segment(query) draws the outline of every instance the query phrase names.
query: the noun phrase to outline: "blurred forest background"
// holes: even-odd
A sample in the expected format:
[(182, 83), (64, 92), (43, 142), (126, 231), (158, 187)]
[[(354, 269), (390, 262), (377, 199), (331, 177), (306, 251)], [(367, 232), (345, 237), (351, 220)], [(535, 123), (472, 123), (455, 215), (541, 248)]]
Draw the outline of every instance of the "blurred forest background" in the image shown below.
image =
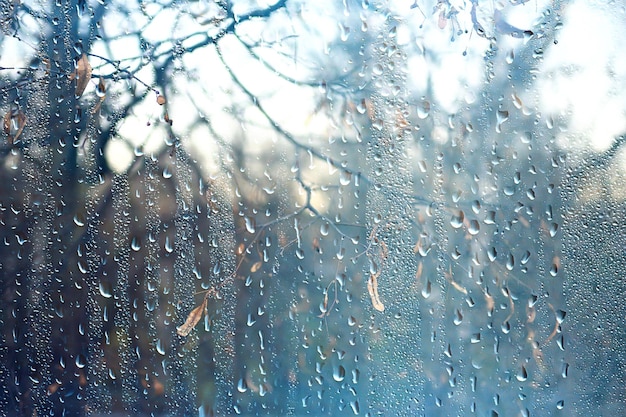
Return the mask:
[[(624, 92), (626, 65), (619, 51), (625, 8), (612, 2), (492, 0), (354, 1), (100, 0), (13, 0), (0, 3), (0, 108), (3, 131), (0, 146), (0, 410), (7, 416), (64, 415), (405, 415), (620, 415), (626, 410), (624, 324), (625, 203)], [(581, 107), (574, 100), (577, 91), (590, 94)]]

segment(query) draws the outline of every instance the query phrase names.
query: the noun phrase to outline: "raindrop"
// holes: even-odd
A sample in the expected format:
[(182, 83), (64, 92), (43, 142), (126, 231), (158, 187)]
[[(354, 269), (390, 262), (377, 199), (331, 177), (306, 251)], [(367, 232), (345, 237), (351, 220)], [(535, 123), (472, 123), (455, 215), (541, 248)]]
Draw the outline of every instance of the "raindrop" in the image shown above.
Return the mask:
[(81, 353), (76, 356), (75, 363), (78, 368), (83, 368), (86, 366), (87, 362), (86, 356)]
[(347, 171), (348, 170), (342, 170), (340, 174), (340, 178), (339, 180), (341, 185), (345, 186), (350, 184), (352, 176), (351, 172)]
[(356, 401), (351, 401), (350, 404), (351, 408), (355, 415), (358, 415), (360, 411), (360, 408), (358, 400), (354, 400)]
[(506, 57), (505, 59), (507, 64), (512, 64), (514, 60), (515, 56), (514, 51), (512, 48), (506, 55)]
[(172, 253), (174, 250), (173, 244), (169, 236), (166, 236), (165, 243), (165, 251), (168, 253)]
[(246, 229), (248, 233), (254, 234), (256, 230), (255, 225), (255, 221), (254, 219), (249, 217), (245, 217), (244, 220)]
[(350, 28), (341, 24), (339, 24), (340, 32), (340, 40), (344, 42), (348, 40), (350, 33)]
[(357, 111), (361, 114), (365, 114), (365, 113), (367, 110), (367, 101), (366, 103), (365, 99), (362, 99), (357, 106)]
[(490, 261), (490, 262), (494, 262), (495, 261), (497, 257), (497, 253), (496, 248), (492, 246), (488, 249), (487, 254)]
[(470, 235), (476, 235), (479, 233), (480, 229), (480, 225), (478, 221), (476, 220), (471, 220), (469, 223), (468, 231)]
[(77, 227), (83, 227), (85, 224), (85, 220), (83, 215), (79, 213), (78, 213), (74, 216), (73, 220)]
[(334, 367), (333, 372), (333, 379), (338, 382), (344, 381), (345, 377), (345, 368), (341, 365)]
[(237, 384), (237, 390), (241, 393), (242, 393), (246, 392), (248, 388), (246, 383), (244, 379), (242, 378), (240, 378)]
[(510, 253), (509, 254), (508, 258), (506, 262), (506, 267), (509, 271), (513, 270), (515, 262), (514, 255)]
[(455, 313), (454, 323), (455, 325), (459, 325), (462, 323), (463, 317), (463, 316), (460, 310), (458, 309), (457, 308)]
[(481, 340), (481, 334), (479, 333), (473, 333), (471, 337), (470, 342), (473, 344), (479, 343)]
[(112, 296), (112, 286), (110, 282), (102, 281), (100, 281), (99, 286), (99, 290), (101, 295), (105, 298), (111, 298)]
[(417, 106), (417, 114), (420, 119), (426, 119), (429, 115), (431, 109), (431, 105), (429, 101), (425, 100), (421, 103), (422, 104)]
[(510, 322), (506, 321), (502, 323), (501, 328), (501, 329), (504, 334), (508, 334), (510, 332), (511, 328)]
[(167, 355), (166, 354), (165, 348), (163, 343), (161, 339), (158, 339), (156, 345), (156, 349), (159, 354), (163, 356)]
[(464, 212), (460, 209), (458, 213), (453, 215), (450, 222), (451, 226), (456, 229), (460, 228), (463, 225), (464, 217), (465, 219)]
[(137, 237), (133, 237), (131, 243), (131, 249), (136, 252), (140, 250), (141, 248), (141, 242), (139, 238)]
[(496, 131), (497, 133), (501, 133), (501, 127), (503, 123), (509, 119), (509, 112), (505, 110), (498, 110), (496, 116)]
[(526, 381), (528, 377), (528, 374), (526, 369), (524, 365), (522, 365), (520, 370), (518, 371), (516, 375), (516, 379), (521, 382)]
[(25, 244), (28, 240), (27, 236), (23, 233), (22, 232), (18, 232), (15, 236), (18, 244), (21, 246)]
[(425, 299), (429, 298), (430, 297), (432, 288), (431, 289), (431, 284), (430, 280), (427, 280), (426, 283), (422, 289), (421, 294)]
[(162, 173), (163, 178), (168, 179), (172, 177), (172, 173), (169, 167), (165, 167)]
[(549, 272), (551, 276), (555, 277), (558, 273), (558, 265), (555, 263), (553, 263), (551, 267)]
[(556, 405), (556, 407), (558, 410), (562, 410), (564, 407), (564, 400), (559, 400)]
[(550, 226), (549, 231), (550, 237), (555, 237), (556, 234), (558, 229), (558, 224), (556, 223), (552, 223)]
[(359, 380), (360, 375), (360, 371), (357, 369), (353, 369), (352, 372), (352, 382), (353, 384), (357, 384)]

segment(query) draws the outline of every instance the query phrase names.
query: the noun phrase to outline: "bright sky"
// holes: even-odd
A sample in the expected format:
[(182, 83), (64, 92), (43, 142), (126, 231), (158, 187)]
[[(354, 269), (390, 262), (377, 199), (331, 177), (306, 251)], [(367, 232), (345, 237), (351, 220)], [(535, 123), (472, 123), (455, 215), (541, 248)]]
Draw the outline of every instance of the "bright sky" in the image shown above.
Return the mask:
[[(557, 135), (560, 145), (585, 147), (590, 144), (595, 151), (608, 148), (614, 136), (626, 131), (626, 55), (623, 51), (626, 22), (624, 7), (611, 2), (596, 0), (575, 0), (570, 2), (563, 1), (562, 17), (564, 24), (557, 37), (559, 43), (544, 52), (544, 61), (538, 61), (536, 88), (523, 101), (535, 103), (544, 120), (552, 116), (561, 130)], [(441, 9), (434, 10), (435, 1), (419, 1), (420, 7), (412, 7), (414, 0), (397, 0), (391, 3), (392, 16), (398, 21), (398, 42), (409, 50), (408, 77), (409, 87), (421, 92), (426, 89), (425, 79), (432, 81), (433, 93), (442, 109), (452, 112), (461, 105), (472, 101), (484, 81), (485, 65), (483, 54), (488, 42), (475, 34), (458, 36), (451, 42), (453, 19), (437, 19)], [(315, 104), (308, 95), (300, 95), (294, 103), (294, 93), (274, 81), (270, 75), (256, 67), (237, 66), (237, 54), (229, 54), (240, 78), (249, 80), (259, 94), (278, 92), (284, 110), (275, 116), (286, 123), (286, 127), (295, 129), (308, 123), (307, 128), (312, 129), (310, 116)], [(133, 20), (112, 16), (103, 26), (109, 35), (141, 29), (143, 36), (153, 41), (175, 34), (180, 37), (201, 27), (197, 24), (205, 12), (196, 10), (197, 19), (189, 15), (175, 25), (172, 18), (178, 10), (163, 11), (155, 20), (139, 14)], [(196, 67), (199, 85), (207, 92), (199, 93), (198, 88), (181, 80), (181, 91), (192, 90), (207, 112), (220, 111), (221, 98), (229, 95), (228, 75), (217, 69), (215, 58), (208, 53), (197, 53), (184, 58), (185, 65)], [(509, 1), (481, 1), (479, 19), (492, 27), (494, 13), (498, 10), (501, 21), (521, 29), (532, 28), (541, 20), (545, 3), (552, 4), (551, 0), (530, 0), (521, 5), (512, 6)], [(347, 15), (332, 8), (339, 3), (322, 1), (314, 3), (302, 2), (302, 10), (308, 22), (315, 20), (319, 32), (330, 37), (340, 33), (340, 24)], [(159, 118), (159, 108), (149, 101), (138, 112), (137, 117), (124, 122), (122, 129), (126, 137), (135, 137), (138, 144), (145, 140), (146, 122)], [(24, 44), (14, 39), (4, 37), (0, 65), (8, 67), (24, 65)], [(110, 46), (116, 59), (137, 56), (138, 45), (131, 34)], [(468, 0), (451, 0), (450, 4), (456, 8), (459, 28), (471, 29), (470, 11), (473, 3)], [(168, 97), (172, 106), (170, 115), (180, 127), (191, 120), (188, 106), (174, 97)], [(499, 47), (514, 50), (523, 45), (523, 40), (501, 35)], [(325, 40), (322, 36), (310, 46), (323, 51)], [(137, 75), (149, 84), (153, 81), (151, 72), (143, 72)], [(92, 52), (104, 55), (109, 53), (97, 44)], [(360, 28), (352, 27), (350, 36), (356, 36)], [(439, 61), (435, 63), (428, 51), (434, 51)], [(359, 7), (353, 6), (348, 13), (360, 13)], [(35, 23), (24, 17), (24, 27)], [(566, 121), (570, 124), (566, 127), (559, 120)], [(267, 29), (263, 36), (271, 36)], [(229, 129), (227, 122), (222, 128)], [(199, 6), (190, 3), (190, 8)]]

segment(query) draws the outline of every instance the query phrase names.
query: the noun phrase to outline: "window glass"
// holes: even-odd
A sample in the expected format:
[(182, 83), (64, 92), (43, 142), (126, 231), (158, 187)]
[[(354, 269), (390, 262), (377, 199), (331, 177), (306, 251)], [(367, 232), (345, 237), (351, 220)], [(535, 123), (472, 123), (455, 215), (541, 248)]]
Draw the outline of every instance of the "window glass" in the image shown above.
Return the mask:
[(225, 1), (219, 0), (10, 0), (0, 7), (0, 295), (0, 410), (9, 416), (60, 415), (206, 416), (359, 415), (440, 416), (459, 415), (621, 415), (625, 411), (624, 250), (626, 243), (625, 59), (622, 51), (626, 10), (619, 2), (570, 0)]

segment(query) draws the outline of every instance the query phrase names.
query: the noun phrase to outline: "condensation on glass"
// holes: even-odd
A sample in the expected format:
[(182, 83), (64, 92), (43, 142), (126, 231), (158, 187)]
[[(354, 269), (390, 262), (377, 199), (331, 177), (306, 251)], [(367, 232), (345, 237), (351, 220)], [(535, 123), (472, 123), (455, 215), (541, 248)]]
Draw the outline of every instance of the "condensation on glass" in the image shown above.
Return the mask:
[(626, 408), (623, 316), (625, 224), (624, 85), (626, 66), (622, 51), (625, 8), (613, 3), (556, 0), (278, 1), (16, 1), (4, 1), (0, 8), (0, 236), (0, 409), (5, 416), (81, 415), (188, 416), (232, 415), (569, 416), (623, 414)]

